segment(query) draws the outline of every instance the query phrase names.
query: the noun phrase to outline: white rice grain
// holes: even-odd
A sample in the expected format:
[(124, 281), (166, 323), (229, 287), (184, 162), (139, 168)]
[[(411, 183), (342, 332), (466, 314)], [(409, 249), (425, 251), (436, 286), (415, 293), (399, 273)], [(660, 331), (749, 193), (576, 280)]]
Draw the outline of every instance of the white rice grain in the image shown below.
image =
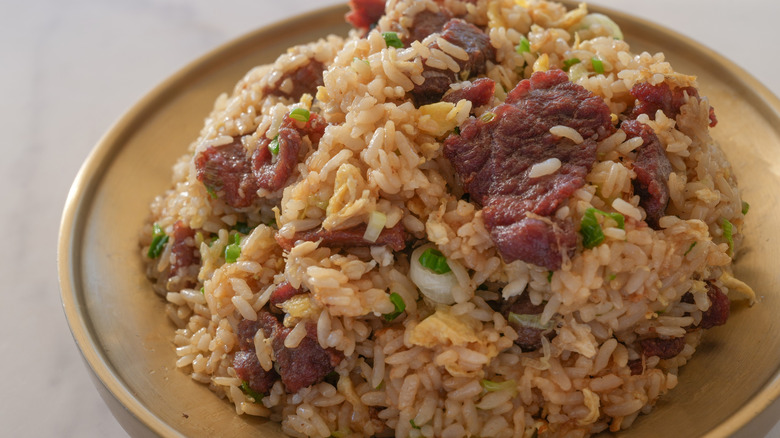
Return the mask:
[(542, 162), (534, 164), (530, 169), (528, 174), (529, 178), (537, 178), (555, 173), (560, 168), (562, 164), (559, 158), (550, 158)]

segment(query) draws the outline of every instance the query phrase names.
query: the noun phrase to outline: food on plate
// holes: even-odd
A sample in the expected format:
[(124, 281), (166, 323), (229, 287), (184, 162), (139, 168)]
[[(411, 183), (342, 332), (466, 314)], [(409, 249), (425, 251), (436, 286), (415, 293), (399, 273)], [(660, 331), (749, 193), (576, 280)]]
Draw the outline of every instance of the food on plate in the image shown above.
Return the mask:
[(167, 315), (175, 324), (176, 365), (234, 405), (236, 413), (271, 418), (290, 436), (586, 437), (597, 432), (624, 430), (678, 384), (678, 370), (691, 358), (705, 331), (728, 322), (731, 300), (755, 301), (753, 290), (733, 275), (732, 262), (739, 251), (748, 204), (742, 201), (730, 164), (709, 133), (717, 123), (715, 110), (699, 91), (695, 76), (675, 71), (661, 53), (632, 53), (616, 22), (581, 5), (574, 9), (541, 0), (351, 0), (347, 19), (354, 27), (347, 37), (331, 36), (291, 48), (272, 64), (255, 67), (229, 93), (219, 96), (199, 136), (174, 166), (172, 187), (154, 200), (140, 242), (155, 290), (167, 299)]

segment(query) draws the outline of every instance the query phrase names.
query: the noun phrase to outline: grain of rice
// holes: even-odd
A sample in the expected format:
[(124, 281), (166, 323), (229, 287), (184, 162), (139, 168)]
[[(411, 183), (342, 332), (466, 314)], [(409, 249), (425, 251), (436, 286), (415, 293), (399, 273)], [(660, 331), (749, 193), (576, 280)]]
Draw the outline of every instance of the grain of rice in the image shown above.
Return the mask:
[(531, 168), (528, 173), (529, 178), (537, 178), (555, 173), (562, 165), (560, 159), (556, 158), (551, 158), (542, 162), (534, 164)]

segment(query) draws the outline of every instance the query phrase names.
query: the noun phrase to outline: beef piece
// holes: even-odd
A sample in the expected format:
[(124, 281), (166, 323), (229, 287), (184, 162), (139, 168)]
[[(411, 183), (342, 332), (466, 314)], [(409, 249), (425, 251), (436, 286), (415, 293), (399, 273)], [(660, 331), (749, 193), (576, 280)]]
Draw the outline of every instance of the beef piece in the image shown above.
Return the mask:
[[(680, 108), (685, 102), (685, 94), (691, 97), (699, 97), (698, 90), (693, 87), (679, 87), (672, 90), (667, 83), (661, 83), (657, 85), (652, 85), (648, 83), (640, 83), (633, 86), (629, 93), (638, 101), (628, 117), (636, 119), (641, 114), (646, 114), (654, 121), (656, 112), (660, 109), (666, 116), (673, 119), (680, 114)], [(714, 127), (717, 123), (717, 119), (714, 112), (714, 108), (710, 107), (709, 116), (710, 122), (709, 126)]]
[[(700, 328), (708, 329), (717, 326), (725, 324), (730, 314), (730, 301), (727, 296), (712, 282), (707, 282), (707, 295), (710, 301), (710, 307), (702, 313), (702, 318), (698, 326), (689, 326), (686, 330), (691, 331)], [(681, 302), (691, 304), (695, 302), (692, 294), (688, 292), (681, 297)]]
[[(306, 93), (312, 95), (316, 95), (317, 87), (323, 85), (323, 72), (325, 68), (324, 64), (311, 58), (309, 62), (297, 68), (282, 75), (278, 80), (275, 87), (266, 87), (263, 92), (267, 95), (271, 95), (287, 97), (298, 101), (302, 95)], [(293, 85), (292, 89), (288, 92), (282, 91), (280, 87), (289, 78)]]
[(279, 152), (275, 158), (267, 147), (273, 140), (263, 137), (250, 157), (239, 136), (227, 145), (210, 146), (196, 156), (194, 160), (197, 172), (197, 178), (216, 196), (232, 207), (243, 208), (250, 206), (257, 198), (257, 190), (262, 188), (272, 192), (284, 187), (298, 162), (298, 154), (304, 137), (308, 136), (312, 144), (316, 145), (322, 136), (327, 125), (323, 118), (317, 114), (311, 112), (309, 120), (304, 124), (285, 115), (278, 134)]
[(356, 28), (366, 31), (375, 26), (384, 13), (385, 5), (385, 0), (349, 0), (350, 11), (345, 16), (346, 21)]
[(546, 330), (524, 325), (510, 320), (510, 313), (514, 313), (520, 315), (540, 315), (544, 309), (544, 304), (536, 305), (532, 304), (527, 294), (522, 294), (519, 296), (513, 297), (503, 302), (501, 309), (502, 315), (508, 320), (510, 325), (517, 331), (518, 337), (514, 342), (524, 351), (534, 351), (542, 347), (542, 336), (546, 335), (550, 335), (554, 336), (555, 332), (551, 330)]
[(250, 162), (247, 156), (247, 151), (241, 142), (240, 137), (236, 137), (232, 143), (219, 146), (210, 146), (195, 158), (195, 163), (197, 171), (197, 178), (213, 193), (229, 205), (235, 208), (249, 207), (256, 198), (257, 184), (256, 179), (252, 173)]
[(276, 361), (282, 381), (285, 385), (289, 393), (295, 393), (301, 389), (322, 381), (340, 362), (343, 358), (343, 353), (332, 348), (323, 349), (318, 342), (316, 324), (307, 324), (307, 333), (296, 348), (284, 348), (284, 341), (292, 329), (283, 328), (274, 335), (272, 343)]
[(637, 151), (633, 167), (636, 177), (633, 183), (635, 193), (640, 196), (640, 204), (645, 210), (647, 215), (646, 221), (653, 229), (659, 229), (658, 222), (665, 212), (670, 196), (668, 182), (672, 167), (663, 147), (651, 127), (635, 120), (627, 120), (621, 126), (628, 138), (639, 137), (644, 141)]
[[(615, 130), (611, 124), (610, 111), (602, 99), (568, 80), (567, 74), (558, 69), (546, 72), (536, 72), (530, 79), (521, 81), (509, 94), (506, 102), (490, 111), (495, 115), (491, 120), (470, 118), (461, 125), (460, 135), (451, 135), (444, 143), (444, 154), (451, 162), (472, 200), (484, 206), (483, 218), (493, 241), (506, 262), (521, 260), (554, 270), (560, 268), (564, 255), (573, 256), (577, 238), (573, 224), (549, 217), (582, 185), (596, 158), (596, 140), (610, 135)], [(552, 174), (530, 179), (528, 174), (533, 165), (552, 158), (560, 159), (561, 167)], [(548, 130), (557, 124), (574, 128), (585, 140), (580, 144), (552, 135)]]
[(494, 95), (495, 83), (493, 80), (486, 78), (480, 78), (475, 80), (472, 84), (451, 92), (443, 97), (441, 101), (456, 103), (462, 99), (469, 100), (472, 104), (472, 108), (476, 108), (488, 104)]
[(242, 320), (238, 325), (237, 330), (238, 344), (240, 351), (235, 353), (233, 361), (233, 367), (237, 375), (241, 380), (246, 382), (251, 389), (259, 393), (264, 394), (268, 392), (279, 377), (273, 368), (266, 372), (260, 364), (256, 354), (254, 343), (254, 336), (261, 325), (258, 321)]
[[(200, 254), (193, 241), (187, 242), (187, 240), (193, 238), (196, 234), (194, 230), (185, 225), (183, 221), (179, 220), (173, 225), (173, 242), (171, 248), (171, 252), (175, 256), (171, 264), (169, 277), (178, 276), (182, 278), (187, 277), (186, 268), (199, 263), (200, 259)], [(191, 278), (187, 278), (182, 286), (185, 287), (192, 287), (197, 283)]]
[(643, 361), (640, 357), (640, 359), (636, 359), (628, 361), (627, 365), (631, 371), (631, 375), (641, 375), (644, 370), (644, 366)]
[(375, 242), (368, 241), (363, 238), (367, 225), (360, 225), (346, 229), (329, 231), (322, 229), (306, 231), (295, 233), (293, 239), (288, 239), (281, 236), (277, 233), (276, 238), (278, 244), (287, 251), (291, 250), (295, 243), (299, 241), (315, 241), (322, 240), (319, 246), (333, 248), (352, 247), (389, 246), (396, 251), (400, 251), (405, 248), (407, 235), (403, 227), (400, 223), (393, 227), (383, 229)]
[(710, 307), (702, 314), (702, 319), (700, 325), (701, 328), (706, 329), (725, 324), (730, 314), (730, 302), (727, 296), (716, 286), (709, 281), (707, 285), (708, 289), (707, 295), (711, 303)]
[(305, 293), (303, 290), (294, 288), (289, 282), (286, 281), (279, 284), (276, 288), (271, 294), (269, 299), (269, 303), (272, 311), (276, 308), (280, 308), (281, 304), (294, 296)]
[[(458, 78), (464, 80), (486, 72), (486, 62), (495, 60), (495, 50), (490, 43), (489, 38), (481, 29), (460, 19), (455, 18), (448, 21), (443, 27), (441, 36), (445, 40), (465, 50), (468, 55), (468, 59), (464, 60), (453, 58), (460, 68), (458, 73), (448, 69), (442, 70), (425, 65), (422, 75), (425, 79), (423, 83), (415, 86), (410, 93), (417, 106), (438, 102), (448, 89), (450, 84)], [(440, 48), (435, 41), (430, 47), (435, 50)]]
[(258, 187), (273, 192), (285, 187), (287, 181), (298, 163), (298, 155), (304, 136), (308, 135), (312, 144), (316, 145), (323, 134), (326, 124), (323, 118), (315, 113), (310, 113), (310, 119), (304, 124), (295, 120), (286, 115), (278, 131), (278, 153), (275, 158), (267, 146), (274, 140), (263, 137), (252, 156), (252, 171), (256, 179)]
[(670, 359), (681, 353), (685, 345), (685, 337), (667, 338), (662, 338), (658, 337), (641, 340), (640, 343), (644, 357), (648, 357), (657, 356), (662, 359)]
[(440, 33), (446, 24), (453, 16), (445, 8), (441, 8), (438, 13), (427, 10), (422, 11), (416, 14), (414, 18), (408, 34), (403, 43), (408, 46), (414, 41), (421, 41), (426, 37), (434, 33)]
[(260, 311), (258, 315), (258, 325), (262, 327), (266, 337), (272, 339), (271, 343), (274, 354), (275, 363), (282, 380), (289, 393), (294, 393), (303, 388), (322, 381), (340, 362), (343, 358), (343, 353), (332, 348), (324, 349), (318, 344), (316, 324), (306, 324), (307, 333), (296, 348), (288, 348), (283, 345), (292, 329), (283, 326), (275, 316), (266, 311)]

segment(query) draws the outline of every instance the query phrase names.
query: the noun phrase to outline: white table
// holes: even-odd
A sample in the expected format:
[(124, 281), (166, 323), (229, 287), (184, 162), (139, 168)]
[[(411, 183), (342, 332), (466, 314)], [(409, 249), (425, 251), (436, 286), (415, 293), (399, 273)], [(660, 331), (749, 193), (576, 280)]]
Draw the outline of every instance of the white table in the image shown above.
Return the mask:
[[(0, 9), (0, 139), (0, 175), (2, 240), (6, 248), (0, 252), (0, 275), (5, 278), (0, 301), (1, 352), (0, 371), (4, 381), (0, 388), (0, 435), (11, 437), (120, 437), (127, 436), (104, 405), (90, 381), (61, 311), (55, 260), (56, 244), (60, 215), (70, 185), (85, 157), (104, 131), (148, 90), (201, 54), (248, 31), (301, 12), (342, 2), (338, 0), (151, 0), (73, 0), (6, 1)], [(767, 0), (659, 0), (651, 1), (599, 0), (591, 2), (623, 10), (664, 24), (699, 41), (734, 60), (780, 96), (780, 58), (772, 48), (780, 38), (780, 3)], [(780, 425), (769, 436), (780, 437)], [(763, 43), (744, 43), (762, 38)]]

